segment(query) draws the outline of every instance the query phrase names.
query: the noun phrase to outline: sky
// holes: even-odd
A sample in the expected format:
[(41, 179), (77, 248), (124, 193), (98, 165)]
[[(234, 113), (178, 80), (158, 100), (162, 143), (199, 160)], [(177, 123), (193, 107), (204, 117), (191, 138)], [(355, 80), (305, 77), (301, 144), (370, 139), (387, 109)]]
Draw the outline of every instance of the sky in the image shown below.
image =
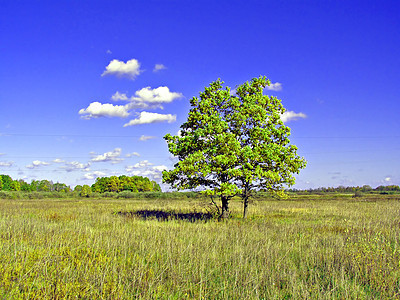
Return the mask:
[(160, 182), (162, 170), (173, 168), (174, 161), (163, 138), (166, 133), (177, 134), (190, 109), (189, 100), (218, 78), (232, 88), (263, 74), (273, 83), (265, 93), (280, 98), (287, 112), (282, 118), (291, 129), (291, 142), (299, 148), (298, 153), (308, 161), (307, 167), (296, 176), (295, 188), (305, 189), (318, 187), (400, 185), (400, 120), (400, 70), (400, 3), (396, 1), (180, 1), (34, 1), (0, 0), (0, 173), (26, 181), (46, 179), (71, 185), (93, 184), (98, 176), (141, 175)]

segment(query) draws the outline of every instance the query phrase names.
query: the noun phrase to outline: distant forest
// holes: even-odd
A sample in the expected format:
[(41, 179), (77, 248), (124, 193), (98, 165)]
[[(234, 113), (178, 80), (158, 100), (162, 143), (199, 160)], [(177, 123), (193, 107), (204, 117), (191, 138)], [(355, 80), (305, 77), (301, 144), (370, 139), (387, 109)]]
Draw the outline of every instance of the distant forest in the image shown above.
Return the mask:
[(397, 185), (377, 186), (379, 187), (373, 188), (368, 185), (361, 186), (363, 187), (357, 186), (352, 186), (344, 187), (346, 186), (332, 187), (323, 187), (312, 189), (303, 190), (295, 189), (289, 189), (288, 192), (297, 193), (321, 194), (326, 193), (353, 193), (357, 192), (368, 193), (393, 193), (400, 192), (400, 187)]
[[(12, 191), (35, 192), (56, 192), (67, 193), (76, 192), (86, 197), (89, 193), (113, 193), (130, 192), (134, 193), (147, 192), (161, 192), (160, 185), (146, 177), (138, 176), (123, 176), (100, 177), (96, 179), (95, 183), (91, 185), (78, 185), (72, 190), (67, 184), (45, 180), (32, 180), (30, 184), (21, 179), (17, 180), (13, 180), (9, 175), (0, 175), (0, 191)], [(378, 193), (382, 194), (389, 193), (400, 193), (400, 187), (396, 185), (379, 186), (374, 188), (368, 185), (356, 186), (323, 187), (303, 190), (299, 189), (288, 189), (286, 192), (298, 194), (313, 194), (336, 193)]]
[(71, 192), (86, 193), (96, 192), (98, 193), (113, 192), (120, 193), (118, 192), (128, 191), (136, 193), (141, 192), (161, 192), (161, 188), (155, 181), (151, 181), (149, 178), (140, 176), (133, 176), (129, 177), (124, 175), (120, 176), (102, 177), (97, 178), (95, 183), (91, 186), (87, 185), (77, 185), (73, 190), (68, 186), (66, 184), (47, 180), (32, 180), (30, 184), (21, 179), (17, 180), (13, 180), (9, 175), (0, 175), (0, 191), (13, 191), (36, 192), (56, 192), (67, 193)]

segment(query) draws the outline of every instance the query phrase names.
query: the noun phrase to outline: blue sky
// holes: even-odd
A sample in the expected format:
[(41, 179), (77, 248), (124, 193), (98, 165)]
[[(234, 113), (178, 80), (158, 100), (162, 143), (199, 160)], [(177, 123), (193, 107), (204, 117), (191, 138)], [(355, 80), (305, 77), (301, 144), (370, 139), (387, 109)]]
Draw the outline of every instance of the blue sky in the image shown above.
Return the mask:
[(296, 188), (313, 188), (321, 186), (378, 185), (400, 184), (399, 82), (400, 76), (400, 4), (396, 1), (14, 1), (2, 0), (0, 4), (0, 173), (27, 180), (46, 179), (70, 184), (92, 184), (97, 176), (125, 175), (143, 175), (159, 181), (162, 169), (173, 167), (173, 162), (162, 137), (167, 133), (176, 134), (187, 117), (190, 97), (196, 96), (212, 81), (221, 78), (227, 86), (233, 87), (260, 75), (266, 75), (274, 85), (267, 93), (279, 97), (290, 114), (285, 116), (287, 125), (292, 128), (292, 143), (298, 146), (300, 154), (308, 160), (308, 167), (297, 176)]

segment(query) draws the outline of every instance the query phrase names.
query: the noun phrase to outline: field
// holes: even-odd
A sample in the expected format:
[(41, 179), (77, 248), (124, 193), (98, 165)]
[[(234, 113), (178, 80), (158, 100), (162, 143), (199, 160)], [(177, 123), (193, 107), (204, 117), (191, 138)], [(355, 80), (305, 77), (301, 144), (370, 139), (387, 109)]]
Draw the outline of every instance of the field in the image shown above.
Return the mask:
[(250, 204), (248, 220), (241, 220), (241, 201), (231, 202), (232, 218), (222, 223), (206, 214), (210, 208), (206, 199), (169, 200), (165, 199), (40, 199), (0, 200), (0, 299), (67, 299), (71, 298), (102, 299), (344, 299), (400, 299), (400, 200), (398, 195), (378, 195), (356, 198), (346, 195), (333, 197), (317, 196), (294, 196), (289, 200), (260, 199)]

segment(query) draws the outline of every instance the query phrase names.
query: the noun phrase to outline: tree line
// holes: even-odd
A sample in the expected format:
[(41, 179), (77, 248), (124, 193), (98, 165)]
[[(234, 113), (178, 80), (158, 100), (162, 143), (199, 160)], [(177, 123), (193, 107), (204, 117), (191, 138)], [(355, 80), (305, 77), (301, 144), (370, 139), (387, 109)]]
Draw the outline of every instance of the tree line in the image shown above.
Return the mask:
[(297, 193), (308, 193), (312, 194), (329, 193), (352, 193), (356, 192), (369, 193), (375, 193), (396, 192), (400, 192), (400, 186), (396, 185), (379, 186), (375, 188), (373, 188), (367, 184), (362, 186), (349, 186), (327, 187), (321, 187), (313, 189), (312, 188), (304, 190), (296, 189), (289, 189), (288, 192)]
[(37, 192), (72, 192), (72, 189), (64, 183), (58, 183), (60, 182), (54, 183), (53, 181), (45, 180), (32, 180), (30, 184), (21, 179), (17, 180), (12, 180), (11, 176), (2, 174), (0, 177), (0, 190), (7, 191), (14, 191)]
[(21, 179), (17, 180), (13, 180), (10, 175), (0, 175), (0, 191), (12, 191), (35, 192), (60, 192), (64, 193), (73, 192), (73, 191), (85, 196), (93, 192), (101, 193), (110, 192), (116, 192), (129, 191), (134, 193), (143, 192), (161, 192), (161, 187), (155, 181), (151, 181), (149, 178), (140, 176), (127, 176), (123, 175), (118, 177), (117, 176), (105, 177), (99, 177), (93, 185), (77, 185), (72, 191), (71, 187), (63, 183), (54, 183), (53, 181), (45, 180), (32, 180), (30, 184)]
[(129, 176), (124, 175), (120, 176), (102, 177), (97, 178), (95, 183), (91, 187), (91, 191), (94, 192), (104, 193), (105, 192), (117, 192), (128, 191), (136, 193), (139, 192), (161, 192), (161, 187), (155, 181), (151, 181), (149, 178), (140, 176)]

